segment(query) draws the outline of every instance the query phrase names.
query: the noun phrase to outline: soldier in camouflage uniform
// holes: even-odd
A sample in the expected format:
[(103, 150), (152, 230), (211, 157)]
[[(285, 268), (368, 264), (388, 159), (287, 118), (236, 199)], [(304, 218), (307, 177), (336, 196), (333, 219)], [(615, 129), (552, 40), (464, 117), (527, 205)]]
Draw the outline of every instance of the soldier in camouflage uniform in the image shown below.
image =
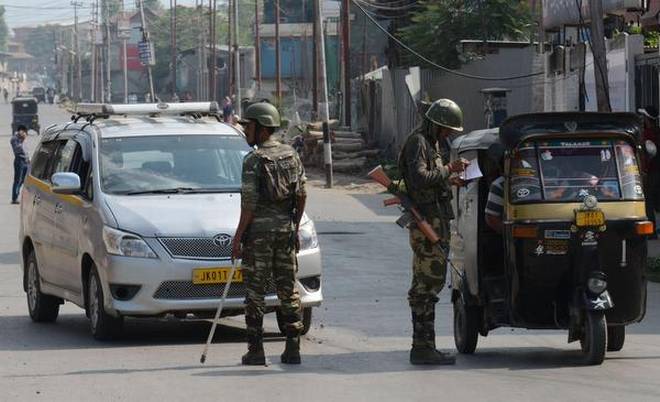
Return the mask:
[(297, 271), (298, 229), (306, 201), (304, 168), (295, 150), (275, 140), (271, 135), (280, 125), (280, 115), (276, 108), (268, 103), (257, 103), (247, 109), (241, 122), (245, 128), (246, 142), (258, 148), (246, 156), (243, 162), (241, 216), (232, 247), (232, 259), (242, 258), (242, 268), (247, 289), (245, 314), (248, 342), (248, 353), (243, 356), (242, 363), (246, 365), (265, 365), (263, 345), (263, 318), (266, 306), (264, 301), (266, 282), (271, 275), (275, 282), (281, 310), (286, 323), (286, 348), (280, 359), (284, 364), (300, 364), (299, 342), (302, 329), (300, 296), (295, 286), (295, 276)]
[(451, 202), (451, 185), (462, 183), (451, 174), (463, 172), (468, 162), (462, 159), (449, 163), (449, 136), (456, 132), (462, 132), (463, 120), (462, 111), (452, 100), (440, 99), (432, 104), (425, 114), (423, 124), (410, 134), (399, 156), (399, 167), (409, 195), (422, 214), (441, 238), (441, 244), (431, 244), (414, 223), (410, 228), (410, 243), (414, 254), (412, 267), (413, 277), (408, 298), (412, 313), (413, 329), (413, 340), (410, 358), (411, 364), (454, 364), (455, 356), (435, 350), (435, 304), (439, 300), (437, 296), (444, 286), (446, 274), (450, 235), (449, 222), (454, 218)]

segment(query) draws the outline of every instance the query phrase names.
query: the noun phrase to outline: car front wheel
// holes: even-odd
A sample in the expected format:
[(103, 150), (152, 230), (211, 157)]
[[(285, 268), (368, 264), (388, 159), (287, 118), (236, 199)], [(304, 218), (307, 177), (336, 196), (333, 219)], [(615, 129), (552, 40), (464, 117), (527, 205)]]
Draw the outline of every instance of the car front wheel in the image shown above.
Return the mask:
[(59, 298), (41, 293), (40, 285), (40, 279), (38, 266), (35, 253), (31, 251), (26, 261), (27, 277), (27, 299), (29, 312), (31, 319), (35, 322), (53, 322), (57, 319), (61, 302)]
[(104, 296), (100, 280), (96, 268), (93, 267), (89, 277), (88, 288), (88, 307), (90, 323), (90, 329), (94, 338), (98, 340), (110, 340), (118, 337), (121, 333), (123, 326), (123, 317), (114, 317), (106, 312), (104, 306)]

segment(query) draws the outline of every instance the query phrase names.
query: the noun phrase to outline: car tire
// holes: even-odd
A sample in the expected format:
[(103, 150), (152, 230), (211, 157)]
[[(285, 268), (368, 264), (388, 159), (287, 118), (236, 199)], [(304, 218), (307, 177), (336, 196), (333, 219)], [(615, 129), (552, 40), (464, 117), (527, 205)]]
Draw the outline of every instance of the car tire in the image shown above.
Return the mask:
[(623, 347), (625, 342), (626, 332), (625, 326), (622, 325), (618, 326), (607, 326), (607, 351), (615, 352), (620, 351)]
[(581, 347), (584, 357), (585, 364), (590, 365), (600, 365), (604, 360), (607, 347), (607, 327), (605, 315), (604, 311), (589, 311), (586, 318), (583, 337), (580, 341)]
[(109, 314), (105, 311), (103, 290), (99, 276), (95, 266), (93, 266), (89, 276), (87, 292), (88, 298), (87, 304), (88, 308), (91, 332), (94, 338), (98, 340), (110, 340), (118, 338), (122, 331), (123, 327), (123, 316), (115, 317)]
[[(306, 335), (311, 328), (312, 318), (312, 307), (304, 307), (302, 313), (302, 317), (303, 329), (300, 335)], [(279, 308), (276, 311), (277, 322), (279, 330), (282, 335), (286, 335), (286, 323), (282, 314)]]
[(453, 301), (454, 315), (454, 339), (457, 350), (462, 354), (473, 354), (477, 348), (480, 324), (480, 309), (476, 306), (468, 306), (464, 303), (463, 298), (460, 296)]
[(27, 290), (27, 300), (29, 313), (32, 321), (42, 323), (49, 322), (53, 322), (57, 319), (59, 312), (59, 307), (62, 299), (42, 293), (40, 287), (40, 278), (38, 264), (36, 258), (35, 252), (31, 251), (26, 260)]

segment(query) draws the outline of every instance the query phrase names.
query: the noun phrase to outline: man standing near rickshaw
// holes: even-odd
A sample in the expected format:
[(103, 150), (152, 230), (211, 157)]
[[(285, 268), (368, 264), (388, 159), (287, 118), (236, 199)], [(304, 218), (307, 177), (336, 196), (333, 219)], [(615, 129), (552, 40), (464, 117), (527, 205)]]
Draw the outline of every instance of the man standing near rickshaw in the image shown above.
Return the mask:
[(449, 223), (454, 216), (451, 204), (451, 186), (461, 184), (460, 180), (451, 175), (463, 172), (469, 163), (461, 158), (449, 163), (450, 149), (449, 138), (453, 133), (463, 132), (463, 113), (456, 103), (448, 99), (441, 99), (434, 102), (425, 113), (423, 124), (409, 136), (400, 154), (398, 163), (408, 194), (424, 217), (431, 225), (441, 239), (440, 244), (432, 244), (414, 223), (410, 228), (410, 243), (414, 254), (412, 268), (413, 273), (412, 284), (407, 297), (412, 311), (413, 337), (410, 359), (411, 364), (445, 365), (455, 363), (455, 356), (435, 349), (435, 306), (438, 301), (438, 296), (445, 283), (450, 235)]
[(246, 139), (250, 146), (259, 148), (246, 156), (243, 163), (240, 220), (232, 245), (232, 260), (241, 258), (247, 291), (245, 316), (248, 342), (248, 353), (242, 357), (242, 365), (265, 365), (263, 343), (263, 318), (266, 307), (264, 301), (266, 278), (271, 275), (275, 282), (281, 310), (286, 323), (286, 345), (280, 361), (285, 364), (300, 364), (300, 335), (303, 329), (299, 294), (295, 287), (295, 277), (297, 269), (296, 254), (299, 248), (298, 231), (306, 200), (304, 168), (295, 150), (271, 138), (274, 131), (280, 127), (280, 114), (274, 106), (268, 103), (260, 102), (252, 105), (246, 110), (242, 120)]

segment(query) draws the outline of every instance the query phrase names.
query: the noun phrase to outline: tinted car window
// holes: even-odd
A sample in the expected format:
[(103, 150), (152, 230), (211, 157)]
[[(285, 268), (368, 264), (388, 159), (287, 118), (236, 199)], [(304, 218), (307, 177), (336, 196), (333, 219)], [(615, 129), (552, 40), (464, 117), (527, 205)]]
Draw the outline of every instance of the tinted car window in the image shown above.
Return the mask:
[(50, 163), (53, 159), (58, 144), (55, 140), (50, 142), (42, 143), (35, 153), (31, 166), (31, 175), (39, 179), (49, 181), (50, 177), (48, 175), (49, 167)]
[(71, 164), (77, 144), (74, 140), (68, 140), (68, 141), (60, 145), (56, 153), (54, 164), (51, 175), (57, 173), (70, 171)]

